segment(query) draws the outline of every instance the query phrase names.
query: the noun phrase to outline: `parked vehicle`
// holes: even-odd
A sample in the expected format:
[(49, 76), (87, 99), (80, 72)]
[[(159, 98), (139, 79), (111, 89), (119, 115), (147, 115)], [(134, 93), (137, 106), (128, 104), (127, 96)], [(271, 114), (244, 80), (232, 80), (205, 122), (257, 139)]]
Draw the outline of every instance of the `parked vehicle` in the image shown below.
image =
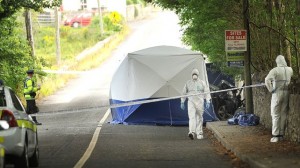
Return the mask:
[(12, 89), (6, 86), (0, 86), (0, 120), (5, 120), (8, 124), (7, 129), (0, 130), (0, 137), (2, 140), (1, 144), (5, 150), (5, 156), (7, 161), (13, 163), (17, 167), (28, 168), (29, 166), (34, 167), (38, 167), (39, 163), (39, 149), (38, 142), (37, 127), (31, 116), (26, 114), (25, 110), (21, 102), (17, 96)]
[[(244, 102), (245, 101), (241, 99), (241, 95), (242, 89), (238, 90), (235, 90), (217, 93), (212, 94), (212, 101), (214, 106), (214, 110), (217, 116), (220, 120), (227, 120), (227, 119), (232, 117), (237, 109), (238, 109), (245, 106)], [(223, 80), (222, 81), (218, 86), (218, 87), (215, 86), (213, 90), (222, 90), (236, 88), (227, 82)]]
[[(0, 168), (4, 168), (5, 166), (5, 150), (3, 146), (3, 145), (0, 144)], [(7, 121), (3, 120), (0, 120), (0, 131), (3, 130), (5, 130), (9, 128), (9, 123), (8, 125)], [(4, 140), (4, 137), (0, 137), (0, 142), (1, 144)]]
[(83, 13), (76, 15), (73, 17), (69, 19), (65, 20), (64, 25), (67, 26), (71, 26), (75, 28), (82, 26), (86, 26), (90, 24), (92, 19), (92, 13)]
[(5, 166), (5, 151), (4, 147), (0, 144), (0, 168), (4, 168)]

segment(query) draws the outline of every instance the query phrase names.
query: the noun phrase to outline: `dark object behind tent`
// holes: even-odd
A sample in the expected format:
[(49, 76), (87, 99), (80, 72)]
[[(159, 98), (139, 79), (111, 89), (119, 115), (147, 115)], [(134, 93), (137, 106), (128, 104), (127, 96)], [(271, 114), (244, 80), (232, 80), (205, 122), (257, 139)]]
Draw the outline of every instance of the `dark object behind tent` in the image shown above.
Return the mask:
[[(241, 93), (242, 89), (237, 89), (239, 90), (235, 90), (210, 94), (212, 95), (212, 100), (214, 108), (214, 110), (216, 114), (220, 120), (225, 120), (233, 116), (235, 111), (240, 107), (244, 107), (244, 100), (241, 100)], [(208, 80), (210, 84), (210, 87), (211, 91), (215, 91), (227, 89), (235, 88), (235, 82), (233, 77), (225, 74), (218, 70), (217, 69), (212, 63), (207, 63), (206, 65), (208, 77)]]

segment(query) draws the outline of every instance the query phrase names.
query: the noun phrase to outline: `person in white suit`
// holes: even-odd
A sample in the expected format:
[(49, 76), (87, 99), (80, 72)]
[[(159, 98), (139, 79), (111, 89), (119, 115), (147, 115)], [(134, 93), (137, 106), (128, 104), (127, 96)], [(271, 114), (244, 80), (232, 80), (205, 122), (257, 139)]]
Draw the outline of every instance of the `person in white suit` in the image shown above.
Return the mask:
[[(191, 76), (193, 78), (190, 80), (188, 80), (183, 89), (183, 95), (197, 94), (200, 95), (192, 96), (188, 97), (188, 107), (189, 127), (189, 131), (188, 136), (193, 140), (197, 135), (197, 139), (203, 139), (203, 132), (202, 127), (203, 123), (204, 103), (204, 99), (207, 101), (206, 106), (209, 107), (210, 103), (211, 97), (209, 93), (210, 90), (205, 81), (199, 79), (199, 72), (197, 69), (193, 69)], [(184, 110), (185, 108), (184, 101), (185, 103), (186, 98), (181, 98), (181, 109)], [(207, 93), (205, 94), (201, 94), (198, 93)]]
[(291, 67), (288, 67), (286, 62), (284, 56), (280, 55), (278, 55), (276, 59), (276, 61), (277, 67), (273, 68), (268, 74), (265, 79), (265, 84), (269, 92), (272, 93), (271, 104), (272, 127), (272, 137), (270, 141), (271, 142), (278, 142), (278, 141), (283, 139), (284, 134), (286, 125), (286, 120), (288, 109), (289, 99), (289, 95), (288, 86), (290, 83), (291, 78), (293, 74), (293, 71)]

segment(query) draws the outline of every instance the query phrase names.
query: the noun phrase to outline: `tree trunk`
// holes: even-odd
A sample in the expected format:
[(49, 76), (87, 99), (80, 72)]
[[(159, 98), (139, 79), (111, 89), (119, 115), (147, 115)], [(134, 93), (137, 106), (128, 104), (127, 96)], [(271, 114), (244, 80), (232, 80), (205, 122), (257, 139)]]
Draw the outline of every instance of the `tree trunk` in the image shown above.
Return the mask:
[(291, 48), (290, 44), (288, 40), (285, 40), (285, 45), (286, 53), (286, 57), (287, 61), (286, 59), (288, 66), (292, 66), (292, 59)]
[[(273, 11), (272, 0), (267, 0), (269, 1), (268, 3), (270, 18), (270, 25), (272, 28), (273, 24)], [(269, 58), (267, 59), (272, 60), (272, 36), (271, 29), (269, 29)]]
[[(291, 57), (292, 59), (291, 53), (290, 44), (288, 40), (285, 37), (281, 36), (280, 35), (281, 50), (282, 52), (280, 53), (284, 54), (284, 55), (286, 59), (286, 63), (287, 61), (288, 66), (291, 66)], [(279, 25), (281, 28), (281, 33), (285, 35), (287, 34), (286, 21), (285, 15), (286, 13), (285, 8), (286, 6), (280, 2), (279, 1), (280, 6), (279, 7), (279, 15), (280, 20)]]
[(300, 0), (295, 0), (296, 2), (296, 12), (299, 16), (300, 14)]
[(58, 12), (58, 7), (55, 7), (55, 23), (56, 37), (55, 35), (56, 39), (55, 37), (56, 41), (56, 59), (58, 66), (60, 63), (61, 59), (61, 55), (60, 40), (60, 20)]
[(29, 9), (26, 9), (25, 12), (25, 21), (26, 29), (27, 39), (29, 44), (31, 48), (31, 56), (34, 57), (35, 57), (34, 42), (32, 27), (32, 24), (31, 13)]
[[(249, 2), (248, 0), (244, 0), (243, 3), (244, 22), (244, 27), (247, 31), (247, 50), (245, 53), (244, 69), (245, 71), (245, 86), (248, 86), (252, 84), (251, 77), (251, 69), (250, 64), (251, 58), (250, 53), (251, 55), (250, 48), (250, 36), (249, 17)], [(253, 113), (253, 101), (252, 92), (252, 88), (247, 88), (245, 89), (246, 97), (246, 113)]]
[(294, 24), (293, 26), (294, 33), (295, 47), (296, 45), (295, 49), (296, 47), (295, 51), (296, 65), (297, 63), (296, 68), (297, 72), (296, 73), (298, 78), (300, 74), (299, 66), (300, 67), (299, 51), (298, 42), (298, 30), (296, 26)]
[(100, 1), (98, 0), (97, 0), (98, 6), (99, 21), (100, 31), (101, 36), (104, 34), (103, 25), (102, 13)]

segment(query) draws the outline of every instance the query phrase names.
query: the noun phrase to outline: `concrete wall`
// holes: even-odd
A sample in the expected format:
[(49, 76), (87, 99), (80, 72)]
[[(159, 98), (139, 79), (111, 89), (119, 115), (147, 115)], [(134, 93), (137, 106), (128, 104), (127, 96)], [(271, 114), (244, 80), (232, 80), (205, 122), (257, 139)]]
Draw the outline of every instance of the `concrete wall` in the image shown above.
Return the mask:
[(149, 16), (149, 15), (153, 10), (153, 6), (149, 5), (149, 6), (144, 7), (140, 4), (136, 4), (138, 5), (128, 5), (126, 11), (126, 20), (129, 21), (137, 20), (138, 19), (142, 19), (148, 16)]
[[(253, 89), (254, 107), (254, 114), (258, 115), (260, 118), (260, 123), (270, 130), (270, 134), (271, 134), (271, 130), (272, 124), (270, 108), (271, 98), (271, 93), (269, 93), (265, 87), (261, 87)], [(286, 138), (294, 142), (300, 142), (300, 94), (296, 93), (297, 94), (293, 94), (294, 92), (292, 89), (291, 92), (289, 99), (289, 105), (290, 109), (288, 115), (287, 121)], [(264, 77), (266, 76), (265, 72), (261, 77), (262, 78), (256, 78), (256, 80), (254, 79), (253, 83), (260, 83), (264, 81)]]
[(136, 6), (133, 5), (128, 5), (127, 8), (126, 13), (127, 11), (126, 15), (126, 19), (127, 21), (131, 21), (135, 19), (135, 14), (134, 16), (135, 11), (134, 7)]

